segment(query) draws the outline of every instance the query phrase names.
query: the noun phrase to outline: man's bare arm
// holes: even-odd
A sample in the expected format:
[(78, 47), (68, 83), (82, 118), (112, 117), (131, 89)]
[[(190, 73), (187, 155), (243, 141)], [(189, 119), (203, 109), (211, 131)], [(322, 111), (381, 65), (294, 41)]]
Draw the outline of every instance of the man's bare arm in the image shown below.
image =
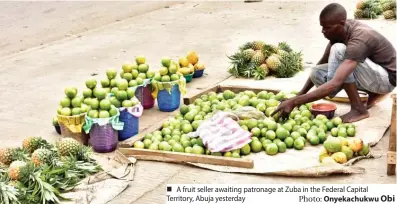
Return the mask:
[(325, 50), (321, 59), (320, 60), (317, 64), (317, 65), (322, 64), (328, 63), (328, 61), (330, 53), (331, 45), (332, 47), (331, 43), (328, 43), (328, 44)]
[(334, 78), (326, 83), (322, 85), (315, 90), (307, 94), (298, 96), (293, 98), (295, 106), (315, 101), (323, 98), (329, 95), (334, 92), (339, 88), (343, 86), (344, 80), (353, 72), (357, 65), (357, 61), (349, 60), (345, 60), (339, 67), (336, 71)]
[(301, 90), (297, 95), (302, 95), (307, 93), (314, 85), (310, 78), (311, 77), (309, 77), (306, 82), (304, 86)]
[[(322, 57), (320, 60), (317, 64), (317, 65), (322, 64), (328, 63), (329, 54), (330, 54), (331, 43), (329, 43), (326, 48)], [(300, 92), (299, 91), (298, 95), (302, 95), (307, 93), (314, 85), (310, 78), (308, 78), (304, 86)]]

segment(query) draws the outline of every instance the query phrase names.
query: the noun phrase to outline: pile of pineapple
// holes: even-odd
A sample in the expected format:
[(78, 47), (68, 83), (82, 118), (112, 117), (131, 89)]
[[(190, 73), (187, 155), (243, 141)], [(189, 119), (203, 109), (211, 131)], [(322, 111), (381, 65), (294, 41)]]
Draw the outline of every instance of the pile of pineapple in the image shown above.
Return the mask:
[(383, 15), (385, 19), (395, 19), (396, 17), (396, 0), (359, 0), (359, 2), (357, 2), (356, 9), (354, 13), (355, 20), (356, 19), (374, 19), (378, 18), (379, 15)]
[(101, 168), (91, 156), (92, 151), (89, 147), (82, 145), (74, 139), (70, 138), (64, 138), (55, 145), (51, 144), (41, 137), (28, 137), (23, 140), (22, 147), (0, 149), (0, 190), (1, 188), (0, 199), (1, 203), (22, 203), (26, 204), (49, 203), (59, 203), (62, 198), (61, 193), (73, 189), (83, 179), (102, 170)]
[(231, 64), (227, 71), (236, 77), (254, 78), (258, 80), (261, 80), (270, 75), (280, 78), (288, 78), (292, 77), (297, 73), (303, 70), (303, 58), (301, 52), (297, 52), (291, 49), (291, 47), (285, 42), (280, 42), (276, 45), (271, 44), (258, 40), (256, 41), (248, 42), (241, 46), (237, 52), (227, 58), (231, 59)]

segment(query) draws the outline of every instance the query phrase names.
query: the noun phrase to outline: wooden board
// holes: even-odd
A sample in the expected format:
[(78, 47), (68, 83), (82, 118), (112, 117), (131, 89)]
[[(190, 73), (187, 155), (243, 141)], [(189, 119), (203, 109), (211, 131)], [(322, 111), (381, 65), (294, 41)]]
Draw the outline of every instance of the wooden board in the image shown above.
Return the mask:
[[(348, 97), (346, 96), (347, 97), (340, 96), (336, 96), (332, 98), (331, 98), (327, 96), (327, 97), (324, 98), (327, 100), (336, 102), (345, 103), (350, 103), (350, 101)], [(368, 99), (368, 94), (359, 92), (359, 94), (360, 98), (363, 103), (366, 103)]]
[(144, 160), (159, 161), (166, 162), (185, 163), (189, 162), (194, 163), (210, 164), (215, 165), (227, 166), (245, 168), (253, 168), (254, 164), (252, 160), (219, 156), (203, 155), (192, 154), (173, 152), (160, 151), (144, 149), (126, 148), (119, 148), (120, 152), (127, 156), (132, 156), (138, 159)]
[(213, 91), (216, 92), (218, 91), (218, 85), (211, 87), (204, 90), (196, 94), (192, 95), (188, 97), (185, 96), (183, 99), (183, 102), (185, 105), (192, 104), (194, 101), (195, 100), (201, 96), (201, 95), (206, 94)]
[(232, 92), (237, 93), (249, 90), (250, 91), (254, 91), (252, 92), (258, 93), (262, 91), (272, 92), (275, 94), (279, 93), (280, 91), (281, 90), (272, 89), (274, 90), (269, 89), (265, 89), (252, 87), (246, 86), (241, 86), (223, 85), (216, 85), (214, 86), (209, 88), (199, 93), (189, 96), (184, 97), (183, 99), (183, 103), (186, 105), (192, 104), (194, 101), (202, 95), (207, 94), (210, 92), (214, 92), (218, 93), (227, 90), (234, 91)]
[(387, 167), (387, 175), (395, 175), (396, 167), (396, 104), (397, 106), (396, 99), (396, 94), (392, 94), (391, 97), (393, 101), (392, 106), (391, 125), (390, 130), (388, 154)]

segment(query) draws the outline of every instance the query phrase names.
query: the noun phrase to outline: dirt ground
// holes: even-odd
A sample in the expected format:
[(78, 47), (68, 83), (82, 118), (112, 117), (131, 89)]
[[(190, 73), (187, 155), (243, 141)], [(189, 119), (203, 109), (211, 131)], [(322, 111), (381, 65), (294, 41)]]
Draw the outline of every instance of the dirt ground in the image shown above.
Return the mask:
[[(231, 54), (242, 43), (251, 40), (260, 39), (273, 43), (281, 41), (288, 41), (294, 49), (302, 49), (305, 62), (316, 63), (322, 54), (327, 42), (322, 35), (318, 19), (319, 12), (329, 1), (289, 1), (265, 1), (258, 3), (245, 4), (241, 1), (225, 2), (139, 2), (129, 1), (120, 2), (0, 2), (0, 86), (2, 90), (0, 95), (5, 101), (0, 104), (1, 117), (0, 122), (2, 147), (20, 145), (23, 138), (29, 135), (40, 135), (52, 141), (59, 138), (51, 125), (59, 101), (63, 96), (63, 89), (68, 86), (84, 87), (84, 81), (95, 72), (97, 79), (105, 78), (105, 70), (110, 67), (121, 68), (121, 64), (137, 55), (146, 55), (151, 69), (159, 69), (161, 56), (179, 57), (190, 50), (196, 50), (207, 67), (206, 76), (188, 84), (190, 94), (224, 80), (229, 76), (226, 70), (228, 66), (227, 54)], [(169, 183), (191, 183), (195, 184), (208, 183), (327, 183), (396, 183), (396, 176), (386, 176), (386, 155), (389, 133), (374, 148), (375, 153), (384, 156), (374, 159), (361, 161), (355, 165), (366, 168), (365, 174), (332, 176), (323, 178), (295, 178), (221, 173), (182, 165), (154, 162), (138, 161), (134, 183), (111, 203), (165, 203), (165, 186)], [(396, 45), (394, 35), (396, 28), (396, 22), (379, 19), (365, 22), (377, 29)], [(154, 123), (153, 116), (158, 120), (166, 118), (167, 114), (153, 109), (145, 112), (140, 123), (142, 129)], [(339, 1), (349, 11), (349, 18), (353, 17), (354, 0)]]

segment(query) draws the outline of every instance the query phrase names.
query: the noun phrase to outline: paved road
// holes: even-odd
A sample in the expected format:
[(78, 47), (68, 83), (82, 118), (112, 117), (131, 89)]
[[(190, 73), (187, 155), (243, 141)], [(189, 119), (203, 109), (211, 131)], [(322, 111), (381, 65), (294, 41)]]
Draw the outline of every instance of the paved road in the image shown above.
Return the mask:
[(0, 6), (0, 56), (6, 55), (38, 46), (67, 37), (72, 37), (82, 32), (98, 28), (105, 25), (151, 12), (164, 7), (181, 3), (182, 2), (158, 1), (128, 1), (102, 2), (104, 1), (93, 2), (89, 1), (85, 2), (73, 1), (53, 2), (49, 1), (37, 2), (23, 2), (1, 1)]

